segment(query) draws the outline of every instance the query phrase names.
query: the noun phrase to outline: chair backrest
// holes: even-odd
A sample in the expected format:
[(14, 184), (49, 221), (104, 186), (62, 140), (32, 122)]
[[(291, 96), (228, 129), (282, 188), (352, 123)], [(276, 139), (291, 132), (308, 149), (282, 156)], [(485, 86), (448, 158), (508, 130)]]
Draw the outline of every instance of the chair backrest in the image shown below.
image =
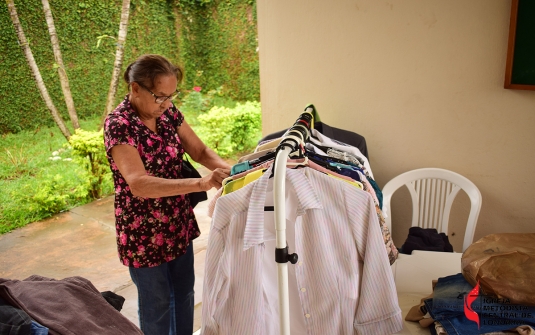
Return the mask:
[(448, 225), (451, 208), (454, 200), (460, 189), (463, 189), (469, 197), (471, 202), (471, 207), (465, 232), (463, 244), (463, 253), (473, 241), (474, 234), (482, 200), (481, 193), (474, 183), (465, 177), (459, 174), (448, 170), (437, 168), (423, 168), (406, 172), (397, 176), (388, 182), (384, 187), (382, 191), (383, 195), (383, 210), (386, 215), (386, 223), (391, 232), (391, 225), (392, 219), (391, 215), (390, 204), (393, 193), (403, 185), (407, 187), (410, 193), (412, 201), (412, 226), (418, 226), (424, 228), (435, 228), (439, 232), (448, 233)]

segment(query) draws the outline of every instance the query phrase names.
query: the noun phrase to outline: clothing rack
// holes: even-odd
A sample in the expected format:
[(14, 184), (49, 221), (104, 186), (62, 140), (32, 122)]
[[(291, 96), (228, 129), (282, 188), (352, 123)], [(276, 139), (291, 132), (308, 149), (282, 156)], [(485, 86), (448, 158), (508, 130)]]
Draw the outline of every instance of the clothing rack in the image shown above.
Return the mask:
[(304, 145), (308, 140), (310, 136), (310, 129), (314, 121), (313, 113), (315, 108), (311, 105), (306, 108), (304, 113), (301, 114), (294, 124), (284, 135), (276, 150), (277, 154), (275, 159), (273, 171), (274, 182), (273, 186), (274, 204), (274, 211), (276, 235), (275, 261), (277, 262), (278, 273), (279, 303), (280, 331), (280, 335), (290, 335), (289, 307), (288, 272), (288, 261), (295, 265), (298, 259), (297, 253), (289, 254), (286, 238), (286, 218), (285, 197), (286, 163), (289, 155), (297, 150), (304, 151)]

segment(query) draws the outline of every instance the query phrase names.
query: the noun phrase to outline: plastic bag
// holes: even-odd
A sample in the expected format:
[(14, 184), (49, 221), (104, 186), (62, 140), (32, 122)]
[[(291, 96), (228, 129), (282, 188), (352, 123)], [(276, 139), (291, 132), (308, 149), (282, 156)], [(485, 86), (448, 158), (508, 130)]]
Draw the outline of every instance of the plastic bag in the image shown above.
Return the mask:
[(475, 286), (478, 280), (483, 294), (496, 296), (503, 299), (509, 299), (511, 304), (528, 305), (535, 306), (535, 233), (500, 233), (486, 236), (469, 246), (463, 254), (462, 259), (462, 274), (469, 283)]

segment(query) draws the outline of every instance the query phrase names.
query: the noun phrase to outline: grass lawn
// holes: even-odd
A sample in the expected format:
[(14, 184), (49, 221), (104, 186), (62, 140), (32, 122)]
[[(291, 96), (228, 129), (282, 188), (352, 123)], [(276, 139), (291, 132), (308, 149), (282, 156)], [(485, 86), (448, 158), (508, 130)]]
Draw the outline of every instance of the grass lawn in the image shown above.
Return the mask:
[[(32, 222), (40, 220), (62, 211), (84, 204), (93, 200), (81, 193), (82, 187), (86, 182), (84, 170), (74, 162), (70, 149), (66, 146), (67, 142), (57, 127), (46, 128), (42, 127), (34, 131), (25, 131), (15, 134), (7, 134), (1, 135), (0, 148), (0, 235)], [(85, 130), (98, 130), (99, 116), (86, 120), (80, 120), (81, 128)], [(112, 194), (112, 184), (105, 189), (108, 194)]]

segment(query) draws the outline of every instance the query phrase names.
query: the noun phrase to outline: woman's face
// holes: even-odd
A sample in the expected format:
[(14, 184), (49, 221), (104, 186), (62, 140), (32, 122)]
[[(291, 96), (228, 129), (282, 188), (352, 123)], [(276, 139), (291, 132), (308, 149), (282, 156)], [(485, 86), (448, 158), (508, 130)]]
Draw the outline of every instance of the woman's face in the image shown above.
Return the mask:
[(177, 81), (176, 77), (172, 75), (163, 75), (155, 78), (154, 82), (154, 86), (149, 92), (149, 89), (141, 83), (135, 82), (132, 83), (132, 94), (131, 101), (135, 110), (137, 111), (141, 119), (155, 119), (160, 117), (166, 109), (170, 108), (171, 100), (167, 99), (161, 103), (157, 103), (155, 96), (160, 97), (168, 97), (174, 95), (176, 91)]

